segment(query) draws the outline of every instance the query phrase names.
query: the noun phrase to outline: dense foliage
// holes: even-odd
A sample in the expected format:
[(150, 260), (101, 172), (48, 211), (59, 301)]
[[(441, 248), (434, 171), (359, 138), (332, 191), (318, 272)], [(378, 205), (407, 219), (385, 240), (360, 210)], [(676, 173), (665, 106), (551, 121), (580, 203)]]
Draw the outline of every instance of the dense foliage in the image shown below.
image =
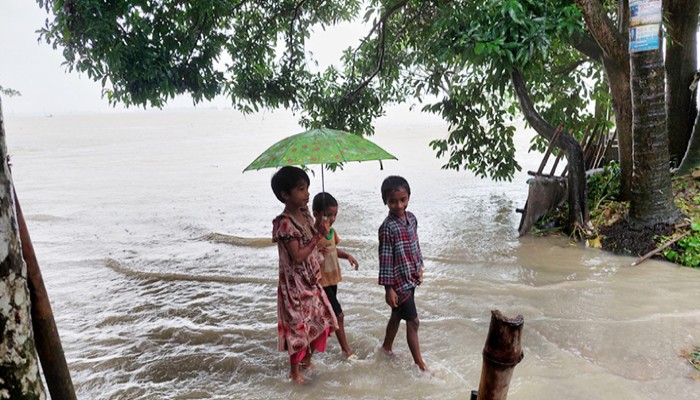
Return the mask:
[[(572, 48), (570, 43), (583, 34), (583, 19), (577, 6), (570, 1), (544, 0), (474, 0), (454, 1), (420, 0), (368, 1), (364, 10), (360, 1), (277, 1), (211, 0), (194, 2), (143, 0), (37, 0), (57, 18), (48, 21), (41, 34), (47, 42), (63, 47), (67, 66), (102, 82), (108, 100), (137, 106), (161, 106), (175, 95), (189, 92), (195, 102), (225, 94), (241, 110), (248, 113), (263, 107), (285, 107), (300, 112), (303, 125), (339, 127), (361, 134), (373, 134), (373, 121), (384, 113), (385, 105), (397, 102), (422, 102), (424, 111), (440, 114), (451, 126), (447, 137), (435, 139), (431, 144), (439, 156), (448, 157), (444, 168), (469, 169), (483, 177), (510, 179), (519, 167), (514, 158), (513, 127), (508, 123), (520, 113), (510, 86), (510, 75), (514, 67), (522, 71), (532, 91), (531, 96), (545, 118), (556, 124), (564, 124), (574, 132), (591, 119), (594, 100), (601, 111), (611, 106), (600, 66)], [(318, 71), (305, 45), (311, 34), (340, 21), (364, 21), (368, 34), (354, 47), (345, 50), (341, 66)], [(541, 139), (533, 145), (542, 148)]]

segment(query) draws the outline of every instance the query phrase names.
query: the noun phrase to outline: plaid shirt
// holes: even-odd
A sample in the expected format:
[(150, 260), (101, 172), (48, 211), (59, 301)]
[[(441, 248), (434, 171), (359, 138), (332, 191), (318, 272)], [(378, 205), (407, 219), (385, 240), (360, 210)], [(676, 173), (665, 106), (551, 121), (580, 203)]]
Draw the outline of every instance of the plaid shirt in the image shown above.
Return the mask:
[(378, 231), (379, 241), (379, 284), (393, 287), (397, 294), (399, 305), (407, 300), (410, 295), (411, 290), (420, 284), (419, 274), (423, 267), (423, 261), (417, 233), (417, 220), (413, 213), (406, 212), (407, 221), (402, 220), (390, 213), (385, 219)]

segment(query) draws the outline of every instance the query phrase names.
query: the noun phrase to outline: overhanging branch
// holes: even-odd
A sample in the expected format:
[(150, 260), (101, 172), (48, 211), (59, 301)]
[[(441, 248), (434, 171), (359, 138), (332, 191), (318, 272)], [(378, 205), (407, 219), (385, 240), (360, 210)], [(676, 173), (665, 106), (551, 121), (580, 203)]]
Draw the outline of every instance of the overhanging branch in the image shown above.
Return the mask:
[(346, 101), (354, 97), (374, 79), (382, 70), (383, 66), (386, 42), (386, 28), (388, 19), (407, 4), (409, 0), (402, 0), (388, 9), (374, 25), (363, 42), (366, 42), (373, 33), (378, 30), (379, 32), (379, 45), (377, 49), (377, 64), (372, 74), (371, 74), (353, 90), (344, 95), (341, 101)]

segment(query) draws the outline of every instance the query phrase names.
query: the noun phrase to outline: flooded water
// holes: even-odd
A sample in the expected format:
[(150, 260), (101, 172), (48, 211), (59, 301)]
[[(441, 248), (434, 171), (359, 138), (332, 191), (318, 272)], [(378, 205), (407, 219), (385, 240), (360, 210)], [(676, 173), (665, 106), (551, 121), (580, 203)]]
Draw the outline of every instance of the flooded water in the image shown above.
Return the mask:
[[(700, 272), (652, 260), (631, 268), (632, 259), (569, 245), (565, 239), (517, 238), (518, 208), (526, 202), (526, 169), (536, 169), (540, 156), (518, 152), (523, 169), (513, 182), (494, 182), (473, 177), (469, 172), (443, 171), (428, 146), (430, 140), (444, 136), (446, 128), (441, 121), (396, 110), (378, 123), (374, 141), (400, 158), (394, 161), (349, 164), (341, 171), (325, 174), (326, 189), (340, 201), (336, 228), (343, 240), (340, 245), (359, 259), (359, 272), (346, 267), (338, 294), (346, 314), (346, 332), (360, 362), (345, 362), (333, 337), (326, 353), (315, 356), (316, 369), (303, 387), (288, 381), (288, 357), (276, 351), (277, 252), (270, 240), (272, 220), (283, 208), (268, 188), (272, 170), (242, 173), (243, 168), (274, 141), (302, 130), (288, 113), (268, 113), (244, 118), (231, 110), (124, 113), (43, 117), (6, 116), (6, 127), (16, 186), (45, 280), (79, 399), (262, 399), (293, 398), (382, 399), (466, 399), (479, 384), (482, 351), (493, 308), (513, 317), (521, 313), (526, 319), (522, 338), (525, 357), (514, 372), (508, 399), (691, 399), (700, 397), (698, 375), (679, 353), (700, 343)], [(410, 208), (419, 219), (419, 234), (426, 263), (424, 282), (416, 292), (423, 357), (435, 376), (420, 373), (413, 367), (402, 324), (395, 344), (396, 358), (388, 358), (379, 350), (389, 313), (377, 280), (377, 229), (387, 212), (378, 189), (388, 174), (402, 174), (412, 185)], [(310, 192), (321, 191), (320, 174), (316, 168)]]

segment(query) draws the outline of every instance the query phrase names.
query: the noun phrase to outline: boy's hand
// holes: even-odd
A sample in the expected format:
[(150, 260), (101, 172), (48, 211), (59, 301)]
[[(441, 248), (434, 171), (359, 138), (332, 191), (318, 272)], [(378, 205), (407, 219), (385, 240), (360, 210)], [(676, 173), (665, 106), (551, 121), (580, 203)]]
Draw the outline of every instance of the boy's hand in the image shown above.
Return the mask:
[(387, 304), (392, 308), (394, 308), (398, 307), (398, 297), (394, 289), (393, 288), (389, 286), (390, 287), (386, 287), (385, 299)]
[(419, 272), (419, 283), (422, 283), (423, 281), (423, 269), (421, 268)]
[(358, 270), (359, 266), (359, 264), (356, 260), (352, 255), (348, 254), (348, 260), (351, 265), (352, 266), (356, 269), (354, 270)]

